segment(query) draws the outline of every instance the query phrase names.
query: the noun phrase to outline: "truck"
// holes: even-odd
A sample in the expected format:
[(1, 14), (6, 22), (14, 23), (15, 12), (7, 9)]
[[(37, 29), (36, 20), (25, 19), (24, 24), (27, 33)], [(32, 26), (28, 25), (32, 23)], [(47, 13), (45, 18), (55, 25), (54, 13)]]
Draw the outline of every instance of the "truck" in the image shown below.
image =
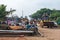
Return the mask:
[(41, 27), (47, 26), (47, 28), (53, 28), (56, 27), (54, 28), (58, 27), (58, 24), (56, 22), (52, 21), (48, 22), (50, 21), (46, 22), (43, 22), (43, 26)]
[(0, 25), (0, 34), (4, 34), (2, 35), (6, 34), (11, 35), (9, 34), (18, 35), (22, 35), (20, 34), (27, 35), (36, 35), (38, 31), (38, 28), (36, 27), (32, 27), (28, 30), (27, 31), (26, 26), (18, 25), (20, 24), (14, 25), (8, 25), (5, 23), (1, 24)]

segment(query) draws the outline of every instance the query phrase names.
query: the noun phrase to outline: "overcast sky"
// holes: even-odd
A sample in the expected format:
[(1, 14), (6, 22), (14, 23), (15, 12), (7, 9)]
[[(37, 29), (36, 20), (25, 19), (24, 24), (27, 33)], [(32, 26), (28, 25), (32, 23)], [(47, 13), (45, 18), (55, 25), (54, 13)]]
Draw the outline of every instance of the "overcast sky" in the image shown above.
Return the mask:
[(55, 9), (60, 9), (60, 0), (0, 0), (0, 4), (4, 4), (7, 5), (7, 10), (11, 9), (9, 8), (16, 9), (16, 12), (12, 13), (18, 15), (19, 17), (22, 16), (22, 10), (23, 8), (23, 12), (24, 16), (26, 16), (30, 15), (38, 10), (42, 8), (46, 8)]

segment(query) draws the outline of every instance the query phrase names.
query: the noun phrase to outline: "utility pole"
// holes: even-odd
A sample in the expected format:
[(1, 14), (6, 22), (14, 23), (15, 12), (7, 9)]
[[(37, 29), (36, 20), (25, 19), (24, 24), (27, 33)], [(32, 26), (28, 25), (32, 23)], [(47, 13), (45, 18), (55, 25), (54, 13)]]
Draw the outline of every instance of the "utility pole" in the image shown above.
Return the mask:
[(23, 17), (23, 9), (22, 11), (22, 19)]
[(11, 15), (12, 17), (12, 8), (10, 8)]
[(12, 9), (13, 8), (10, 8), (11, 18), (12, 16), (12, 22), (13, 20)]

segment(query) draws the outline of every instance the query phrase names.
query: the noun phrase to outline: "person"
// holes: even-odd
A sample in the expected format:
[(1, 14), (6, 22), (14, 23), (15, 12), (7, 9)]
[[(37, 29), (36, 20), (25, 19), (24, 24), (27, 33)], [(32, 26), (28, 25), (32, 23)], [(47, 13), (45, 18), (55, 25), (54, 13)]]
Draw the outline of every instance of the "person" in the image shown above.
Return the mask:
[(28, 30), (31, 28), (35, 28), (35, 24), (34, 26), (33, 21), (29, 21), (31, 22), (28, 22), (26, 26)]
[(37, 21), (37, 26), (40, 27), (40, 21)]
[(29, 26), (29, 22), (27, 22), (26, 27), (27, 31), (31, 26), (30, 24)]
[(9, 26), (11, 23), (11, 21), (9, 20), (7, 20)]
[(16, 24), (16, 26), (19, 26), (19, 24)]
[(36, 26), (35, 22), (34, 24), (33, 21), (31, 21), (30, 24), (30, 26), (35, 28)]

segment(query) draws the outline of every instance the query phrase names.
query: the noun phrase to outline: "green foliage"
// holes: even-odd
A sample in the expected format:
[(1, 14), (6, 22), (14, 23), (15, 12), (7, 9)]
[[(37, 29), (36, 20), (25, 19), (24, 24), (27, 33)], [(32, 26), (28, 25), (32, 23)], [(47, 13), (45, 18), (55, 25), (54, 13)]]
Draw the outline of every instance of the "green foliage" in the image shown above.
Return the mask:
[(56, 21), (60, 26), (60, 17), (58, 17)]
[(6, 17), (5, 16), (6, 12), (5, 9), (6, 11), (6, 6), (2, 5), (0, 5), (0, 18)]
[(7, 16), (5, 15), (9, 15), (11, 11), (12, 12), (16, 10), (9, 11), (6, 11), (6, 9), (7, 5), (6, 7), (3, 3), (1, 6), (0, 4), (0, 20), (5, 20), (3, 19)]
[(31, 15), (30, 16), (30, 17), (35, 19), (42, 18), (43, 15), (47, 14), (50, 20), (56, 20), (59, 16), (60, 18), (60, 10), (54, 10), (56, 9), (50, 10), (52, 9), (42, 8), (44, 9), (39, 10), (35, 13)]
[(51, 19), (56, 20), (59, 16), (60, 18), (60, 12), (56, 11), (58, 12), (54, 11), (56, 12), (52, 12), (52, 14), (50, 16)]
[(35, 19), (42, 18), (42, 15), (45, 13), (47, 13), (49, 16), (52, 11), (50, 9), (44, 8), (40, 10), (39, 10), (35, 13), (31, 15), (30, 16), (30, 17)]

